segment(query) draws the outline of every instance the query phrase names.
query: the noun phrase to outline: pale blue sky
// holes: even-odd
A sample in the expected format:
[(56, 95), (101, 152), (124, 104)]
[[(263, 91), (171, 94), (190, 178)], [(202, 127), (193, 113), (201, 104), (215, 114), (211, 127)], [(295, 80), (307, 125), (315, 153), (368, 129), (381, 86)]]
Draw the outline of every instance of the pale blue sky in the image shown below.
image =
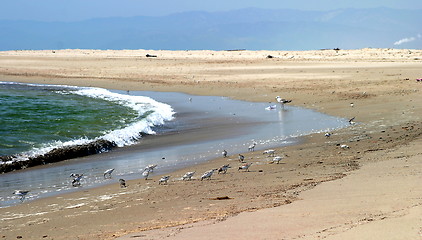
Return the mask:
[(254, 7), (270, 9), (283, 9), (287, 8), (291, 9), (310, 10), (329, 10), (341, 8), (373, 8), (380, 7), (414, 9), (422, 9), (422, 0), (293, 0), (253, 0), (214, 0), (210, 1), (198, 0), (0, 0), (0, 19), (17, 20), (61, 21), (76, 21), (102, 17), (119, 17), (142, 16), (161, 16), (179, 12), (194, 11), (221, 11)]

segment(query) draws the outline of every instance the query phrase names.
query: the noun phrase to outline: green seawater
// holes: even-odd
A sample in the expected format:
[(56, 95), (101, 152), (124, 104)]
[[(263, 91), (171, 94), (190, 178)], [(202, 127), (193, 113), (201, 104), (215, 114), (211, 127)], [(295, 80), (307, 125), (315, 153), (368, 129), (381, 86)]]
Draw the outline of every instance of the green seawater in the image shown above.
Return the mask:
[(62, 142), (77, 141), (81, 139), (94, 139), (101, 136), (110, 131), (123, 128), (136, 120), (137, 116), (136, 111), (129, 107), (123, 105), (118, 102), (74, 94), (77, 88), (62, 88), (59, 86), (54, 86), (15, 84), (9, 84), (0, 83), (0, 156), (17, 154), (52, 145), (58, 142)]

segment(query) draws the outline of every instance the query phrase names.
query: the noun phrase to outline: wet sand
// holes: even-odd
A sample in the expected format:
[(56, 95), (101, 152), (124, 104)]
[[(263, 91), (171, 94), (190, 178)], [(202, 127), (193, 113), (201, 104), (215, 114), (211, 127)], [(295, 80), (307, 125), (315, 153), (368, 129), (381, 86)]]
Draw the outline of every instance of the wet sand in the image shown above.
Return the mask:
[[(277, 149), (286, 158), (279, 164), (268, 164), (268, 158), (260, 152), (245, 152), (246, 161), (254, 163), (249, 172), (237, 171), (239, 164), (236, 156), (217, 159), (195, 166), (198, 175), (191, 181), (175, 180), (191, 168), (183, 169), (170, 174), (174, 177), (167, 185), (158, 185), (158, 176), (150, 180), (130, 180), (126, 189), (115, 184), (35, 201), (0, 210), (1, 220), (1, 236), (6, 239), (14, 239), (20, 236), (24, 239), (113, 239), (119, 237), (130, 239), (185, 239), (189, 236), (194, 239), (210, 239), (217, 236), (223, 239), (315, 239), (323, 237), (330, 239), (387, 239), (397, 235), (414, 237), (421, 236), (420, 224), (421, 188), (420, 151), (422, 104), (420, 100), (422, 83), (415, 80), (422, 77), (422, 50), (362, 49), (345, 51), (267, 52), (240, 51), (236, 52), (188, 51), (96, 51), (80, 50), (46, 51), (16, 51), (0, 53), (0, 73), (3, 80), (104, 87), (109, 89), (171, 91), (203, 95), (226, 96), (241, 100), (270, 102), (278, 95), (293, 100), (292, 104), (313, 109), (336, 116), (348, 118), (355, 116), (358, 124), (336, 131), (328, 139), (322, 133), (306, 136), (301, 144)], [(207, 170), (218, 167), (228, 162), (233, 166), (226, 174), (216, 174), (209, 180), (200, 181), (196, 178)], [(155, 54), (157, 58), (145, 58), (146, 53)], [(346, 144), (351, 148), (341, 149), (339, 144)], [(215, 234), (204, 235), (205, 230)], [(265, 58), (269, 54), (276, 58)]]

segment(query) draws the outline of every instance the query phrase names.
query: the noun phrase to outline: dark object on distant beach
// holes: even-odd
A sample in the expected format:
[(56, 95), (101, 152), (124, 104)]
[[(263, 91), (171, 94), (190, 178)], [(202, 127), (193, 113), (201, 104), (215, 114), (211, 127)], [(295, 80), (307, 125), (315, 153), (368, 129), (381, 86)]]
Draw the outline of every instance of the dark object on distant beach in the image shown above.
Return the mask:
[(212, 200), (226, 200), (233, 199), (227, 196), (219, 196), (221, 197), (211, 198), (209, 199)]
[(157, 57), (157, 55), (146, 54), (146, 57)]
[(337, 52), (341, 49), (339, 48), (335, 48), (332, 50), (335, 50)]
[(274, 56), (270, 55), (268, 55), (267, 58), (274, 58)]

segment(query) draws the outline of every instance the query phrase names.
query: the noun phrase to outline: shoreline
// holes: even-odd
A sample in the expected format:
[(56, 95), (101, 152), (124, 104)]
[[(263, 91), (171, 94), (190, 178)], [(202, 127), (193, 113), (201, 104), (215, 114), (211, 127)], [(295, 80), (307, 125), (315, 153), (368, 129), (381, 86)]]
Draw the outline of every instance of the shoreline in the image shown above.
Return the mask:
[[(239, 172), (233, 168), (225, 175), (216, 175), (214, 180), (206, 182), (197, 180), (190, 182), (171, 181), (168, 186), (160, 187), (154, 182), (135, 180), (129, 182), (130, 190), (134, 197), (130, 197), (115, 185), (92, 189), (72, 195), (44, 200), (13, 207), (12, 212), (47, 212), (41, 216), (29, 216), (7, 221), (4, 229), (7, 236), (25, 235), (37, 231), (55, 239), (65, 239), (77, 236), (83, 239), (113, 239), (128, 233), (173, 226), (205, 220), (222, 221), (240, 213), (291, 204), (301, 198), (301, 192), (313, 188), (321, 183), (344, 177), (350, 172), (368, 163), (382, 161), (382, 156), (421, 137), (421, 102), (417, 101), (422, 85), (412, 81), (422, 74), (421, 60), (411, 60), (406, 56), (403, 61), (378, 62), (373, 66), (363, 64), (375, 61), (370, 57), (365, 61), (365, 51), (360, 49), (362, 58), (356, 58), (357, 64), (350, 60), (338, 65), (332, 65), (334, 60), (315, 62), (311, 61), (278, 59), (282, 62), (265, 59), (237, 57), (238, 53), (218, 59), (197, 54), (198, 62), (174, 57), (176, 51), (165, 57), (163, 52), (158, 52), (163, 61), (128, 57), (123, 63), (133, 62), (158, 72), (168, 67), (168, 72), (140, 83), (138, 76), (106, 79), (91, 73), (95, 80), (82, 82), (74, 78), (58, 79), (53, 68), (46, 70), (46, 66), (56, 59), (45, 56), (24, 53), (21, 57), (26, 58), (31, 55), (39, 61), (32, 70), (18, 66), (19, 60), (0, 54), (0, 60), (8, 59), (15, 64), (6, 77), (19, 79), (15, 75), (24, 73), (28, 76), (44, 76), (45, 80), (34, 77), (26, 81), (57, 83), (72, 82), (76, 85), (93, 85), (109, 88), (120, 81), (122, 87), (140, 90), (170, 90), (201, 94), (220, 95), (253, 101), (272, 101), (273, 95), (280, 95), (293, 99), (292, 104), (309, 108), (336, 116), (349, 118), (355, 116), (360, 124), (334, 132), (328, 139), (320, 134), (313, 134), (304, 138), (304, 142), (297, 146), (284, 147), (278, 150), (288, 155), (284, 164), (263, 164), (251, 169), (250, 173)], [(236, 166), (237, 158), (217, 159), (200, 165), (201, 172), (228, 162)], [(249, 161), (260, 162), (263, 157), (261, 152), (244, 154)], [(94, 203), (77, 206), (73, 200), (80, 198), (95, 199)], [(70, 223), (77, 216), (79, 224), (84, 224), (87, 229), (78, 229)], [(69, 53), (79, 61), (95, 64), (76, 54)], [(399, 50), (372, 50), (372, 54), (378, 52), (388, 54)], [(351, 148), (344, 151), (336, 145), (346, 143)], [(182, 176), (185, 170), (178, 170), (171, 175)], [(46, 209), (53, 204), (58, 204), (57, 211)], [(74, 65), (60, 65), (72, 72)], [(53, 227), (60, 230), (58, 235), (48, 229)], [(229, 200), (212, 200), (227, 195)], [(16, 229), (7, 228), (16, 224), (23, 227)], [(97, 65), (108, 66), (107, 59)], [(59, 215), (65, 215), (63, 219), (54, 222)], [(114, 215), (113, 226), (109, 225), (112, 217), (106, 215)], [(64, 229), (65, 224), (71, 224), (71, 229)], [(99, 198), (105, 194), (113, 198)], [(169, 81), (162, 80), (167, 74)], [(354, 107), (350, 108), (350, 102), (354, 102)], [(286, 79), (285, 74), (295, 81)], [(28, 221), (35, 221), (26, 227)], [(416, 55), (421, 52), (411, 50)], [(4, 67), (0, 72), (4, 74)]]

